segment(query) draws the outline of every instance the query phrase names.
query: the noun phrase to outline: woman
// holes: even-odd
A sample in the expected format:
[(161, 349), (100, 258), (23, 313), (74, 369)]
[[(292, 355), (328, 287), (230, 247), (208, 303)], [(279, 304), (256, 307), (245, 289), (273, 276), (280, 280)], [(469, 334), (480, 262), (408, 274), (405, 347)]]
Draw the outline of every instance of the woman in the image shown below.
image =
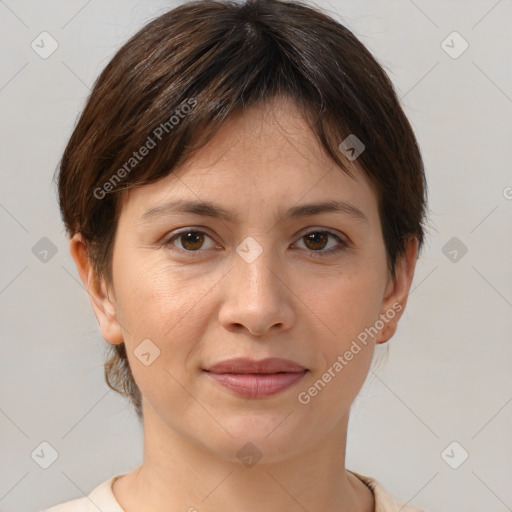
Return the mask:
[(104, 482), (85, 497), (48, 509), (52, 512), (70, 512), (87, 510), (152, 512), (191, 511), (415, 511), (392, 498), (377, 481), (344, 468), (350, 406), (367, 378), (375, 346), (391, 339), (405, 307), (424, 233), (426, 186), (421, 156), (416, 139), (385, 72), (355, 36), (338, 22), (303, 3), (275, 0), (186, 2), (148, 24), (119, 50), (97, 81), (62, 158), (58, 179), (60, 206), (70, 240), (70, 250), (88, 292), (104, 339), (112, 346), (112, 355), (105, 365), (107, 384), (130, 399), (144, 427), (144, 460), (140, 467)]

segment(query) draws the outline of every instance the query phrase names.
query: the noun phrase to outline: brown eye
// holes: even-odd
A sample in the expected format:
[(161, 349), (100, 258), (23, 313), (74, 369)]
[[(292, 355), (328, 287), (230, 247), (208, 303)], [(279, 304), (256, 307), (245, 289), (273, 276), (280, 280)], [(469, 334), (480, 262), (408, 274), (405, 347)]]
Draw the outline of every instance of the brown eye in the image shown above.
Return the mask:
[[(311, 256), (320, 257), (332, 256), (333, 255), (348, 248), (348, 243), (339, 236), (328, 231), (321, 231), (312, 231), (302, 236), (300, 240), (304, 245), (307, 250), (309, 250)], [(329, 248), (329, 240), (334, 240), (338, 242), (337, 244), (331, 244)], [(323, 250), (327, 248), (327, 250)]]
[(305, 241), (305, 245), (306, 245), (308, 249), (315, 250), (319, 250), (324, 249), (327, 244), (330, 234), (325, 232), (311, 232), (303, 237)]
[[(214, 247), (215, 245), (212, 239), (204, 232), (197, 230), (188, 229), (174, 234), (167, 239), (163, 244), (163, 246), (169, 249), (175, 249), (187, 252), (204, 252), (199, 249), (206, 249)], [(210, 240), (210, 247), (207, 243), (204, 248), (206, 240)], [(179, 244), (175, 243), (179, 241)]]
[(200, 248), (204, 242), (204, 234), (200, 232), (191, 231), (189, 232), (179, 234), (179, 238), (182, 243), (182, 247), (187, 250), (196, 250)]

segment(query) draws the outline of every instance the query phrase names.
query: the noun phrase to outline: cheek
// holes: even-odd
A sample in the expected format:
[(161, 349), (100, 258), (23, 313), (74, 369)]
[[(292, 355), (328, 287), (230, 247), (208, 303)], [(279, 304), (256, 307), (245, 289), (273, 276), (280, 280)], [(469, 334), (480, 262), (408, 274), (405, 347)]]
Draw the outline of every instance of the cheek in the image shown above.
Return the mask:
[[(186, 270), (173, 265), (164, 259), (149, 256), (145, 258), (143, 252), (139, 258), (118, 258), (117, 274), (115, 278), (116, 288), (118, 292), (118, 303), (126, 322), (130, 323), (137, 322), (142, 326), (151, 325), (155, 328), (159, 326), (168, 329), (170, 325), (175, 324), (187, 309), (193, 311), (193, 305), (200, 301), (203, 285), (197, 279), (192, 280)], [(158, 324), (153, 323), (158, 319)]]
[(160, 351), (156, 366), (162, 365), (181, 374), (186, 371), (184, 364), (197, 348), (197, 341), (210, 318), (208, 293), (215, 284), (216, 279), (188, 271), (189, 269), (175, 266), (161, 258), (141, 257), (131, 261), (127, 258), (119, 261), (116, 285), (116, 299), (118, 315), (123, 328), (127, 349), (134, 353), (142, 340), (149, 339), (157, 346)]
[(172, 400), (174, 414), (185, 414), (187, 408), (190, 404), (186, 393), (180, 384), (186, 381), (188, 368), (187, 361), (195, 347), (191, 341), (197, 337), (194, 327), (199, 328), (198, 308), (194, 307), (201, 298), (201, 290), (184, 281), (177, 270), (170, 267), (168, 262), (162, 262), (148, 256), (131, 260), (127, 257), (118, 259), (117, 273), (114, 277), (116, 285), (116, 301), (119, 320), (122, 324), (126, 349), (132, 374), (143, 395), (153, 404), (163, 403)]
[(364, 271), (347, 274), (339, 274), (316, 284), (321, 286), (310, 287), (311, 292), (307, 293), (304, 287), (305, 296), (304, 303), (313, 305), (310, 307), (323, 325), (328, 339), (334, 342), (328, 343), (334, 350), (340, 350), (369, 326), (374, 325), (379, 316), (380, 309), (382, 304), (382, 297), (384, 282), (382, 277), (379, 273), (362, 270)]
[(367, 273), (341, 277), (337, 281), (325, 283), (321, 291), (309, 296), (308, 303), (314, 305), (312, 318), (318, 318), (319, 324), (315, 343), (318, 356), (310, 378), (301, 389), (301, 398), (315, 408), (319, 415), (336, 422), (342, 417), (360, 390), (368, 374), (374, 351), (374, 338), (368, 334), (368, 328), (374, 325), (378, 318), (381, 304), (378, 299), (381, 293), (377, 276)]

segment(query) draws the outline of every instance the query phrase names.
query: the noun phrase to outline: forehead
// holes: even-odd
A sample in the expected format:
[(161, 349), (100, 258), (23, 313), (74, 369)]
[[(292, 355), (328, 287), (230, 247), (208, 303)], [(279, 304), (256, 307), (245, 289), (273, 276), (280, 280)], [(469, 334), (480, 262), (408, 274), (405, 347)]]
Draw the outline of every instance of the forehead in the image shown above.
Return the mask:
[(134, 220), (141, 217), (147, 209), (172, 200), (181, 199), (200, 201), (213, 201), (246, 216), (261, 216), (263, 209), (288, 208), (297, 204), (329, 200), (346, 201), (357, 205), (372, 222), (378, 221), (376, 192), (365, 173), (358, 167), (356, 162), (347, 162), (355, 178), (350, 177), (331, 159), (317, 139), (293, 102), (285, 98), (279, 98), (265, 104), (250, 108), (225, 123), (207, 144), (198, 150), (185, 162), (159, 181), (128, 191), (123, 206), (123, 215)]

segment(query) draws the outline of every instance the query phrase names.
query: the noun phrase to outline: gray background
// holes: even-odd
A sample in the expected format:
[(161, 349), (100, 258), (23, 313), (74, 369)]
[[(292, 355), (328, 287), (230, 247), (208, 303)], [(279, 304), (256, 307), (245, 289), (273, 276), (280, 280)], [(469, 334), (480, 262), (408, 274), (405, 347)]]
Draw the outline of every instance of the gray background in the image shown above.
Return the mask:
[[(349, 431), (348, 468), (376, 478), (396, 497), (433, 511), (512, 511), (512, 445), (510, 431), (512, 420), (511, 324), (512, 298), (512, 182), (510, 152), (512, 131), (511, 0), (451, 1), (330, 1), (317, 4), (330, 9), (366, 44), (390, 74), (419, 139), (425, 161), (430, 195), (430, 234), (417, 270), (410, 299), (396, 336), (391, 340), (388, 359), (375, 367), (354, 406)], [(0, 1), (1, 66), (0, 73), (0, 148), (2, 176), (0, 203), (2, 258), (0, 267), (1, 345), (0, 432), (0, 511), (31, 512), (82, 495), (112, 475), (131, 470), (142, 461), (142, 429), (128, 405), (104, 384), (102, 365), (106, 343), (102, 339), (87, 296), (78, 279), (61, 224), (51, 177), (94, 80), (115, 52), (141, 26), (176, 3), (168, 1)], [(60, 46), (44, 60), (30, 46), (43, 30), (49, 32)], [(47, 470), (40, 467), (43, 457), (32, 456), (46, 440), (59, 455)], [(464, 46), (458, 35), (447, 38), (455, 30), (470, 45), (464, 53), (453, 58)], [(40, 253), (49, 238), (58, 252)], [(462, 459), (465, 449), (470, 457), (455, 470)]]

